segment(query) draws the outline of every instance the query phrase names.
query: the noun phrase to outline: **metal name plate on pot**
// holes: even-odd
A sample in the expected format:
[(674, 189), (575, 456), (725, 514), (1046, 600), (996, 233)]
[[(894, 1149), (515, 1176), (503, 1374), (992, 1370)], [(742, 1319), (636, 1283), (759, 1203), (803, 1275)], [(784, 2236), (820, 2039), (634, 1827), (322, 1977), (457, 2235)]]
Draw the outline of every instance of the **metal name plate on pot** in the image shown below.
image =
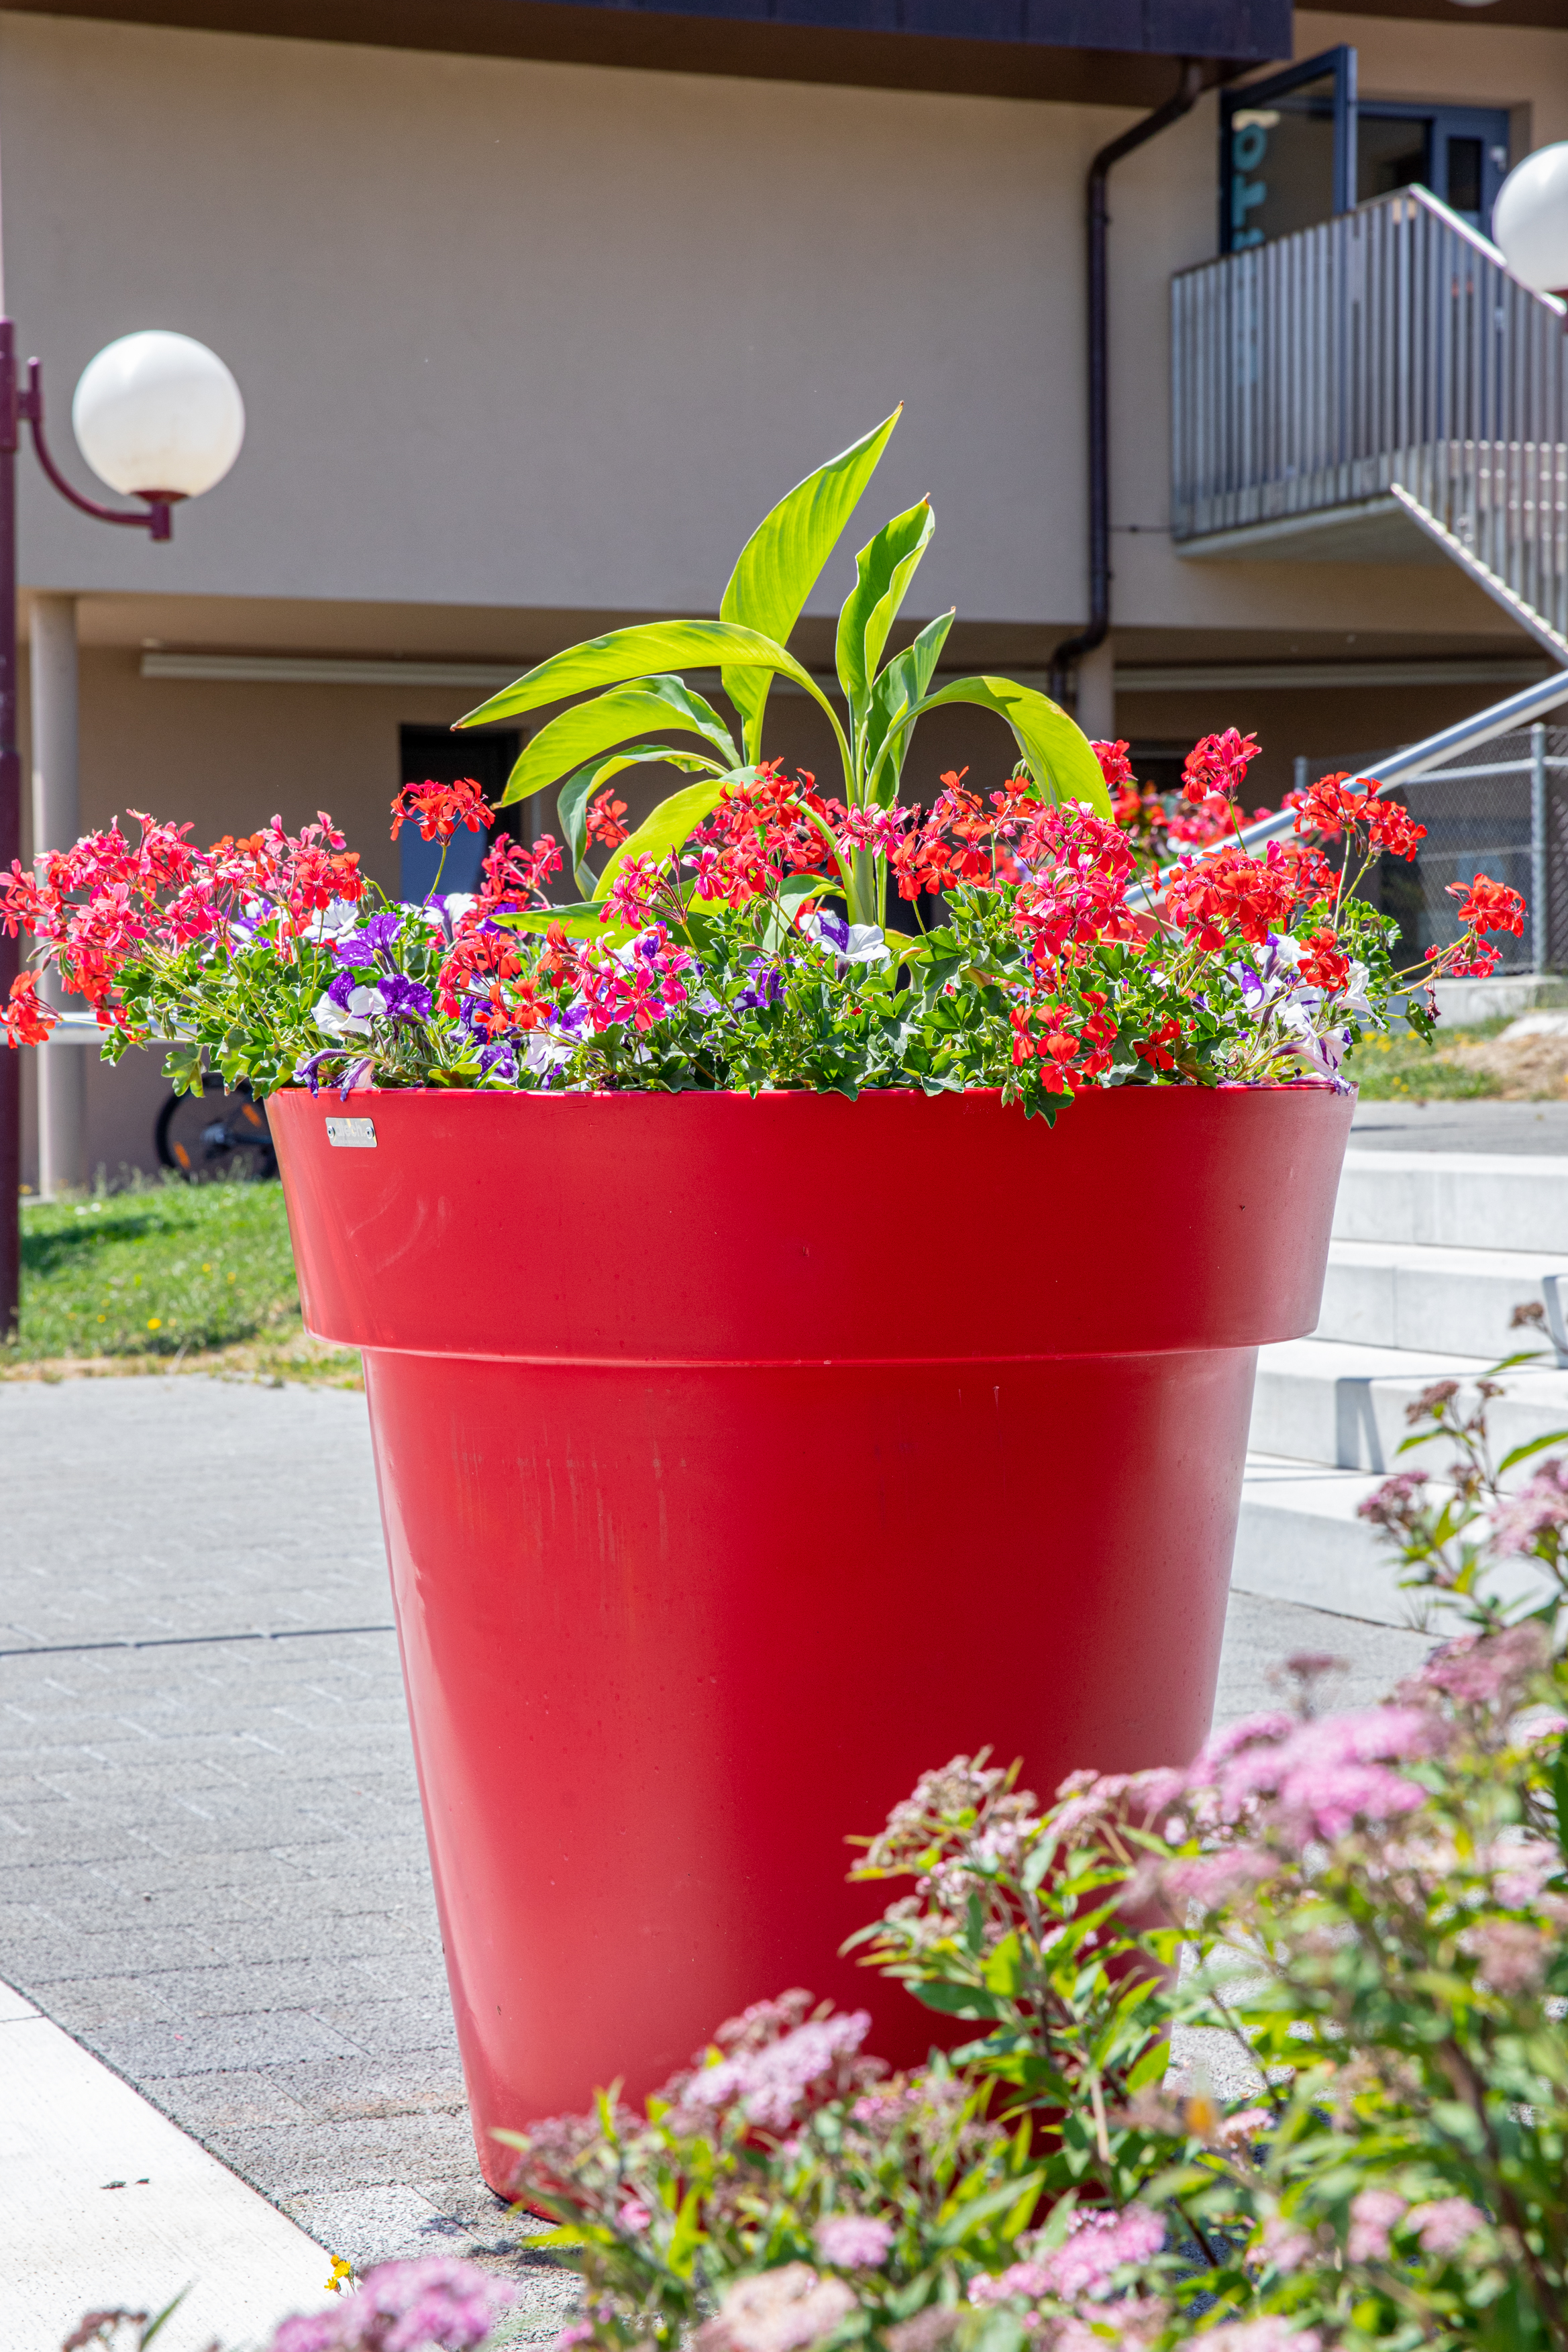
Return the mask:
[(327, 1117), (326, 1129), (329, 1144), (339, 1148), (360, 1149), (377, 1149), (377, 1139), (373, 1121), (367, 1118), (341, 1118)]

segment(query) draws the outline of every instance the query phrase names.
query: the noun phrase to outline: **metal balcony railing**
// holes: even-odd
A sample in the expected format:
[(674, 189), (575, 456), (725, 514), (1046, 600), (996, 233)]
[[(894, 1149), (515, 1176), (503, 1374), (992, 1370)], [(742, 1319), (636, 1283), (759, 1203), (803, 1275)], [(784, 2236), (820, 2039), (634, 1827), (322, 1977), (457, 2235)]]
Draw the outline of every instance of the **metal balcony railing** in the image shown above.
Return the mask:
[(1402, 509), (1558, 654), (1568, 655), (1568, 306), (1513, 279), (1497, 250), (1422, 188), (1384, 197), (1318, 226), (1180, 274), (1173, 283), (1173, 535), (1179, 543), (1384, 504)]

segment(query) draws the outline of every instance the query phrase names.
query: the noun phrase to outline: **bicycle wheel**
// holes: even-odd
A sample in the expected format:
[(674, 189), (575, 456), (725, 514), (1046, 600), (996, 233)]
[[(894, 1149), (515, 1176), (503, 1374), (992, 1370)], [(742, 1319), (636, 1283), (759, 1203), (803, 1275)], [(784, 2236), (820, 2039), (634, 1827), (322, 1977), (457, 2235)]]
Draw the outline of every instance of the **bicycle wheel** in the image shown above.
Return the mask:
[(163, 1106), (156, 1121), (155, 1142), (159, 1162), (193, 1183), (221, 1178), (244, 1181), (276, 1178), (277, 1163), (264, 1106), (255, 1101), (244, 1080), (230, 1093), (218, 1075), (205, 1076), (202, 1097), (174, 1093)]

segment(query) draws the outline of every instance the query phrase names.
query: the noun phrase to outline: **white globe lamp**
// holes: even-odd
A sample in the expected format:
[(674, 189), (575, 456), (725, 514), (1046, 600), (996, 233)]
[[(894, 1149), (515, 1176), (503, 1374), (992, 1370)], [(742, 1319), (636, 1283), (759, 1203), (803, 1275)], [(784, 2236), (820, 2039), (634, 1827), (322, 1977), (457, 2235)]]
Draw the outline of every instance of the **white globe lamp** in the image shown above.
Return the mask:
[(235, 378), (218, 355), (194, 339), (167, 331), (148, 331), (127, 335), (108, 345), (89, 364), (78, 382), (72, 404), (72, 423), (81, 453), (95, 473), (112, 488), (125, 495), (167, 499), (194, 497), (211, 488), (229, 472), (243, 446), (245, 405)]
[(1543, 147), (1525, 158), (1506, 178), (1493, 211), (1492, 236), (1514, 276), (1537, 290), (1556, 293), (1568, 291), (1568, 141)]

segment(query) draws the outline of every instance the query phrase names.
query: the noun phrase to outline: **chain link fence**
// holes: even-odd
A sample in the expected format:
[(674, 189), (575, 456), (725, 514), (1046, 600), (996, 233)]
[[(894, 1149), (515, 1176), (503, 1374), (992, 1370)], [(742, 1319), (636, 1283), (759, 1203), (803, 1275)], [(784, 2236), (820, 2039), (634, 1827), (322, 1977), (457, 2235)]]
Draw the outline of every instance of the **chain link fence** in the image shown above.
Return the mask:
[[(1537, 726), (1504, 735), (1419, 778), (1392, 787), (1387, 796), (1403, 802), (1427, 833), (1413, 863), (1385, 859), (1375, 868), (1365, 886), (1383, 912), (1396, 917), (1402, 929), (1396, 961), (1405, 964), (1424, 959), (1429, 947), (1447, 947), (1459, 936), (1451, 885), (1468, 885), (1482, 873), (1521, 892), (1528, 908), (1522, 937), (1492, 935), (1501, 951), (1500, 972), (1568, 969), (1568, 729)], [(1384, 754), (1364, 752), (1353, 757), (1297, 759), (1297, 787), (1340, 769), (1358, 772)]]

